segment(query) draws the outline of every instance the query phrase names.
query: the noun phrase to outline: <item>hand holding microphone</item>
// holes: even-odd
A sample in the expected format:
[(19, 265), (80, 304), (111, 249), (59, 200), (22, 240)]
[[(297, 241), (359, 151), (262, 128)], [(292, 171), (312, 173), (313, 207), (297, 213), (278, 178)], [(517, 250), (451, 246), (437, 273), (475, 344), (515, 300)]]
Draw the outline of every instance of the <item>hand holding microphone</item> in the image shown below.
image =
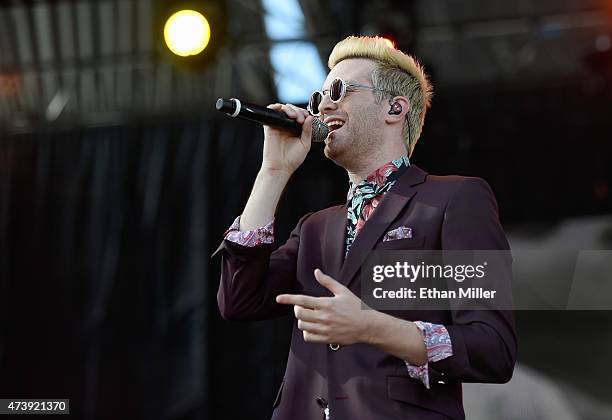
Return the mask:
[(327, 126), (317, 118), (310, 115), (306, 110), (290, 104), (274, 104), (264, 107), (243, 102), (236, 99), (227, 100), (220, 98), (216, 104), (216, 109), (233, 117), (254, 121), (264, 125), (264, 153), (262, 167), (266, 169), (283, 171), (290, 175), (301, 165), (310, 149), (312, 142), (323, 142), (329, 133)]
[[(272, 106), (264, 107), (257, 105), (244, 102), (234, 98), (227, 100), (220, 97), (216, 103), (216, 109), (232, 117), (237, 117), (243, 119), (247, 119), (265, 125), (271, 126), (288, 131), (298, 136), (302, 133), (302, 123), (295, 120), (296, 116), (290, 116), (273, 108)], [(328, 126), (319, 119), (316, 116), (312, 121), (313, 130), (312, 137), (312, 142), (324, 142), (329, 132)], [(288, 106), (304, 111), (308, 117), (307, 111), (289, 104)]]

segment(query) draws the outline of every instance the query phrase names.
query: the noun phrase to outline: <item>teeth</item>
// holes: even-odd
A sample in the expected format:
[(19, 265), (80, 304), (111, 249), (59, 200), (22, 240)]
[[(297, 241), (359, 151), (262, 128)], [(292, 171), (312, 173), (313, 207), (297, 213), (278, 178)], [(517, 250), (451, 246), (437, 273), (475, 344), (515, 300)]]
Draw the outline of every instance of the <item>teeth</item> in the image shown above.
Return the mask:
[(338, 126), (343, 126), (344, 124), (344, 122), (335, 120), (336, 121), (332, 121), (326, 124), (329, 126), (333, 126), (331, 125), (335, 126), (337, 125)]

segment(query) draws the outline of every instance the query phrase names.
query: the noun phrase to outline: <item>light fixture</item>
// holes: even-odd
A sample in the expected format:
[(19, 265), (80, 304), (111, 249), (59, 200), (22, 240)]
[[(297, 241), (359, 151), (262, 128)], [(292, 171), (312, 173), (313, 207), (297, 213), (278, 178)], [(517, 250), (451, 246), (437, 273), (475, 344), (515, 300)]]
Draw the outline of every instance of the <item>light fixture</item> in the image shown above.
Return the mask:
[(166, 22), (164, 29), (164, 37), (166, 44), (171, 51), (178, 56), (185, 57), (196, 55), (202, 52), (208, 46), (211, 36), (211, 30), (210, 25), (205, 16), (198, 12), (193, 10), (182, 10), (173, 14)]

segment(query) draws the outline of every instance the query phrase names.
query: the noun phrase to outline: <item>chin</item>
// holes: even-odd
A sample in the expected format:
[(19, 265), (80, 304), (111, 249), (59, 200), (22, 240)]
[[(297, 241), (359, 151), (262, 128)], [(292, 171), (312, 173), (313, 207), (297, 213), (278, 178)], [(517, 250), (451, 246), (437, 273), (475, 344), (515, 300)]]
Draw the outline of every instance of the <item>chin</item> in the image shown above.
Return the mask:
[(337, 156), (340, 151), (339, 148), (339, 140), (334, 132), (330, 132), (327, 140), (326, 138), (325, 144), (324, 153), (327, 158), (334, 160)]
[(324, 154), (328, 159), (333, 160), (335, 159), (336, 155), (335, 151), (331, 149), (327, 144), (324, 149)]
[(339, 143), (337, 139), (332, 139), (332, 143), (331, 141), (330, 144), (326, 144), (324, 150), (324, 155), (338, 165), (346, 169), (346, 165), (348, 159), (345, 147)]

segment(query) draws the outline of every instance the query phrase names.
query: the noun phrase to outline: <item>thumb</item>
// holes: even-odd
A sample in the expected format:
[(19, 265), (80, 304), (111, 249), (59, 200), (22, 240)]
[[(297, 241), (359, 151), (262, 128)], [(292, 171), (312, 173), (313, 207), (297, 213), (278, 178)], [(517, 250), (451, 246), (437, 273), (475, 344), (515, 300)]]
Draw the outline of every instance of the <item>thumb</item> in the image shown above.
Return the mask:
[(318, 282), (333, 293), (335, 295), (343, 291), (345, 288), (343, 285), (328, 275), (323, 273), (320, 269), (316, 268), (314, 272), (315, 277)]

